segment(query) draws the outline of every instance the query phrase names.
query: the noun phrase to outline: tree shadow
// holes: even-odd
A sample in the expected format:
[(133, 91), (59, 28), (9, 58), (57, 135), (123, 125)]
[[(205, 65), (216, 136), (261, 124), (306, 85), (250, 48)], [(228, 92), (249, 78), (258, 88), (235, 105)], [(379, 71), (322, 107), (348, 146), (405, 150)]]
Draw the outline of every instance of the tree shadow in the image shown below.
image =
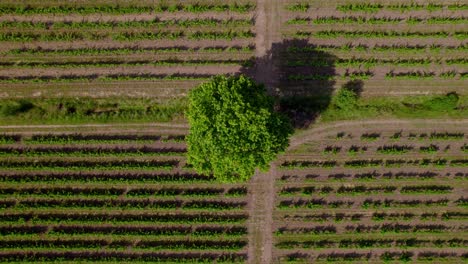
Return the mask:
[[(310, 44), (307, 40), (295, 39), (290, 39), (278, 43), (274, 43), (265, 56), (255, 59), (255, 64), (251, 67), (244, 67), (240, 70), (240, 74), (246, 75), (261, 83), (265, 84), (269, 94), (275, 97), (277, 101), (277, 110), (287, 115), (295, 128), (305, 128), (314, 122), (321, 112), (325, 110), (330, 103), (336, 82), (335, 77), (336, 73), (335, 68), (336, 57), (329, 53), (318, 49), (316, 45)], [(351, 88), (359, 85), (350, 84)]]
[(355, 93), (357, 97), (360, 97), (363, 91), (364, 83), (362, 80), (357, 79), (355, 80), (351, 80), (346, 83), (342, 86), (342, 89), (345, 89), (351, 91)]

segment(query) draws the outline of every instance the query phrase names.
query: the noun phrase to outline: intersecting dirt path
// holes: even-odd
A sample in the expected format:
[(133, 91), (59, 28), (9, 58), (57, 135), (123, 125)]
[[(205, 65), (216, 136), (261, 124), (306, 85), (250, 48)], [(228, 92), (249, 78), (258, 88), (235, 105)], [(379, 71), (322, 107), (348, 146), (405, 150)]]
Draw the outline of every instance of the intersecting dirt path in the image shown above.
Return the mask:
[[(267, 172), (257, 172), (250, 183), (249, 204), (250, 208), (249, 237), (249, 263), (263, 263), (268, 264), (275, 262), (272, 256), (273, 246), (273, 217), (275, 202), (275, 179), (277, 176), (277, 170), (276, 165), (272, 163), (270, 170)], [(458, 126), (462, 127), (468, 125), (468, 119), (458, 120), (406, 120), (389, 119), (385, 120), (345, 121), (327, 124), (320, 124), (307, 130), (297, 134), (291, 138), (290, 142), (289, 151), (303, 144), (313, 140), (320, 140), (324, 135), (329, 133), (338, 129), (359, 127), (376, 125), (380, 127), (389, 126), (396, 129), (404, 127), (421, 127)]]
[[(249, 263), (263, 263), (268, 264), (272, 263), (272, 233), (274, 201), (275, 190), (274, 186), (276, 175), (276, 166), (272, 163), (269, 172), (257, 172), (252, 179), (249, 190), (249, 242), (248, 257)], [(274, 94), (279, 80), (276, 71), (276, 64), (273, 60), (271, 50), (273, 43), (280, 41), (280, 29), (281, 23), (279, 14), (281, 0), (257, 0), (256, 27), (256, 55), (255, 78), (257, 82), (264, 83), (269, 94)]]

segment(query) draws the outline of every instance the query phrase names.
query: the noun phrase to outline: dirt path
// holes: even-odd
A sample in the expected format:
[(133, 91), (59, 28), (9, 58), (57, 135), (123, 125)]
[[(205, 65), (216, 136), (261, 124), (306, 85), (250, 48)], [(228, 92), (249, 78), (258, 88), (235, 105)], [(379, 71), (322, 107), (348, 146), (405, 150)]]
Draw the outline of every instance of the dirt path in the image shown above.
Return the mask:
[(99, 134), (106, 133), (116, 134), (129, 133), (145, 133), (143, 134), (153, 133), (177, 135), (182, 134), (187, 134), (189, 128), (187, 123), (148, 123), (144, 124), (136, 123), (131, 124), (119, 123), (114, 124), (90, 124), (68, 125), (6, 125), (0, 126), (0, 133), (42, 134), (57, 133), (95, 133)]
[[(272, 263), (272, 247), (273, 249), (272, 235), (274, 200), (275, 193), (274, 186), (276, 174), (276, 166), (272, 163), (269, 172), (257, 172), (254, 176), (251, 181), (249, 196), (249, 213), (250, 217), (249, 224), (249, 246), (248, 257), (249, 263), (263, 263), (268, 264)], [(280, 28), (281, 24), (279, 12), (280, 12), (280, 1), (276, 0), (258, 0), (257, 2), (256, 25), (255, 23), (256, 35), (255, 43), (256, 47), (256, 62), (254, 74), (254, 78), (260, 83), (264, 83), (269, 94), (275, 94), (276, 89), (279, 81), (276, 71), (276, 65), (271, 51), (273, 43), (280, 41)]]
[(251, 180), (249, 198), (250, 211), (249, 234), (249, 250), (248, 254), (249, 258), (249, 263), (263, 263), (267, 264), (272, 263), (273, 233), (272, 227), (273, 225), (273, 215), (275, 196), (274, 184), (277, 172), (276, 169), (276, 165), (272, 164), (270, 170), (267, 172), (257, 172)]
[(280, 15), (280, 1), (276, 0), (257, 0), (257, 13), (255, 19), (255, 26), (256, 36), (255, 40), (256, 52), (256, 63), (254, 76), (257, 81), (265, 84), (270, 94), (274, 94), (278, 81), (278, 75), (276, 71), (276, 63), (273, 58), (271, 50), (274, 43), (279, 42), (281, 38), (280, 31), (281, 24)]

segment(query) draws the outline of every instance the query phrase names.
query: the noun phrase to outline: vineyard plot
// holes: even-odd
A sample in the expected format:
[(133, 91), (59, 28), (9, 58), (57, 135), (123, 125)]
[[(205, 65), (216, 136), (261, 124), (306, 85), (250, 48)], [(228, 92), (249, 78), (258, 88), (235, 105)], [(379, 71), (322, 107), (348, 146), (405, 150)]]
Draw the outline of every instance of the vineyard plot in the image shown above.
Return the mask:
[(300, 145), (284, 155), (279, 162), (279, 174), (275, 180), (276, 197), (274, 217), (274, 259), (282, 263), (340, 262), (351, 261), (359, 262), (412, 261), (429, 261), (457, 263), (465, 261), (467, 257), (467, 197), (468, 188), (466, 167), (468, 163), (466, 148), (467, 136), (466, 126), (451, 130), (432, 130), (415, 126), (397, 130), (374, 126), (367, 127), (343, 127), (341, 131), (326, 130), (307, 143)]
[(245, 209), (247, 204), (247, 186), (243, 184), (218, 184), (211, 176), (195, 174), (185, 163), (185, 146), (183, 134), (94, 134), (77, 132), (56, 134), (5, 134), (1, 136), (0, 151), (0, 261), (32, 262), (41, 261), (87, 261), (91, 262), (110, 261), (175, 262), (237, 263), (247, 261), (247, 231), (246, 222), (249, 216)]
[(77, 96), (107, 97), (112, 96), (153, 97), (165, 99), (184, 96), (187, 91), (213, 75), (238, 73), (241, 68), (251, 64), (254, 53), (254, 14), (256, 3), (251, 1), (224, 1), (223, 3), (206, 0), (200, 1), (171, 1), (167, 2), (139, 1), (118, 1), (113, 2), (103, 1), (82, 1), (78, 3), (63, 3), (59, 5), (53, 1), (29, 1), (21, 3), (3, 0), (0, 6), (0, 51), (2, 58), (0, 62), (0, 92), (2, 97), (35, 97), (47, 95), (48, 97)]
[[(364, 1), (353, 3), (349, 1), (302, 1), (288, 0), (283, 3), (282, 24), (282, 32), (285, 39), (300, 39), (306, 41), (309, 45), (292, 47), (282, 54), (281, 65), (288, 83), (286, 92), (301, 93), (317, 86), (323, 78), (336, 81), (336, 87), (340, 87), (347, 82), (358, 79), (364, 82), (364, 95), (401, 95), (427, 93), (445, 93), (453, 91), (462, 94), (466, 94), (467, 80), (466, 56), (467, 40), (467, 29), (466, 4), (454, 1), (434, 1), (430, 3), (422, 1), (409, 2), (395, 1)], [(308, 73), (301, 70), (307, 67), (328, 68), (331, 62), (335, 67), (335, 72), (326, 76)], [(336, 57), (333, 61), (321, 59), (313, 53), (327, 52)]]
[[(188, 126), (183, 123), (182, 102), (190, 90), (215, 75), (245, 74), (266, 85), (267, 91), (281, 98), (279, 109), (288, 115), (296, 127), (305, 128), (317, 121), (330, 104), (338, 88), (351, 88), (363, 101), (391, 95), (403, 100), (409, 95), (459, 94), (457, 109), (465, 109), (467, 89), (467, 4), (456, 0), (374, 1), (250, 0), (166, 0), (97, 0), (93, 1), (25, 0), (1, 0), (0, 5), (0, 99), (15, 106), (10, 110), (0, 107), (14, 121), (0, 129), (0, 262), (27, 263), (235, 263), (406, 262), (459, 263), (467, 261), (468, 131), (462, 115), (448, 121), (391, 120), (351, 121), (315, 124), (311, 130), (299, 131), (291, 140), (291, 149), (272, 164), (271, 171), (255, 175), (250, 183), (222, 184), (210, 176), (195, 173), (186, 162), (187, 147), (184, 141)], [(64, 118), (42, 124), (42, 118), (26, 121), (28, 126), (21, 125), (29, 110), (66, 114)], [(173, 111), (179, 113), (159, 119), (133, 119), (137, 115)], [(122, 123), (95, 124), (109, 115), (122, 113)], [(71, 117), (80, 112), (76, 104), (91, 105), (83, 111), (85, 125)]]

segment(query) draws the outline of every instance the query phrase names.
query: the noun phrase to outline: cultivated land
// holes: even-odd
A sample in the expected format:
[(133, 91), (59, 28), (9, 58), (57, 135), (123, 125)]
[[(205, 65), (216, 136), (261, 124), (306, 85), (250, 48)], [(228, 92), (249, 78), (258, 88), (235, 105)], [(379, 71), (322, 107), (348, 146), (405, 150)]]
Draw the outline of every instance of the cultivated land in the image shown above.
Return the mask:
[[(430, 122), (417, 120), (412, 122), (362, 122), (339, 124), (311, 130), (309, 135), (293, 143), (290, 150), (278, 160), (278, 172), (275, 179), (274, 250), (273, 259), (294, 263), (341, 261), (406, 261), (413, 260), (457, 263), (466, 258), (466, 218), (468, 213), (466, 209), (467, 178), (466, 122)], [(435, 126), (444, 126), (445, 130), (435, 130)]]
[(286, 72), (285, 81), (292, 84), (287, 86), (287, 92), (297, 93), (309, 88), (313, 82), (328, 80), (336, 80), (335, 85), (339, 87), (348, 80), (359, 79), (364, 81), (364, 95), (392, 95), (442, 93), (456, 91), (463, 94), (467, 92), (467, 77), (466, 56), (467, 41), (466, 28), (467, 22), (465, 5), (458, 1), (436, 1), (429, 4), (424, 1), (403, 2), (399, 1), (364, 1), (357, 3), (353, 1), (284, 1), (285, 10), (281, 17), (283, 21), (282, 33), (285, 38), (296, 38), (306, 41), (306, 48), (288, 47), (281, 64)]
[[(397, 263), (409, 261), (421, 263), (462, 263), (468, 260), (467, 240), (468, 154), (467, 6), (463, 1), (306, 1), (243, 0), (153, 1), (23, 1), (3, 0), (0, 8), (0, 262), (33, 263), (122, 263), (129, 262), (200, 263), (285, 263), (346, 262)], [(285, 111), (301, 129), (291, 139), (290, 148), (275, 161), (268, 172), (259, 172), (247, 183), (220, 184), (211, 176), (198, 174), (185, 163), (187, 124), (183, 116), (187, 92), (214, 74), (246, 74), (265, 84), (270, 94), (280, 97), (280, 110)], [(361, 98), (350, 113), (333, 110), (333, 95), (343, 86), (353, 88)], [(434, 96), (456, 91), (457, 101)]]
[(47, 1), (43, 2), (31, 1), (30, 9), (16, 9), (26, 6), (12, 1), (3, 1), (0, 10), (0, 35), (2, 59), (2, 67), (0, 71), (0, 97), (19, 97), (42, 96), (54, 97), (67, 96), (90, 96), (95, 97), (118, 96), (155, 97), (162, 98), (184, 96), (188, 90), (212, 75), (221, 74), (232, 74), (238, 72), (242, 66), (250, 64), (254, 53), (254, 19), (255, 1), (164, 1), (157, 3), (150, 1), (79, 1), (75, 3), (62, 4), (59, 8), (49, 8), (53, 6), (59, 6), (58, 1)]

